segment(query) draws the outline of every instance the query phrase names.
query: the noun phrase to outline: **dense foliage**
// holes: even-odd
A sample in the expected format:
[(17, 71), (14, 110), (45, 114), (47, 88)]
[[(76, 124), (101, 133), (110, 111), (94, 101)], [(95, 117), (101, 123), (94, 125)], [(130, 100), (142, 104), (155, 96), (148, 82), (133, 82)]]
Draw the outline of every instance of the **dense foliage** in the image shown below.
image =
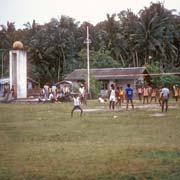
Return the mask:
[[(14, 22), (8, 22), (7, 25), (1, 25), (0, 34), (0, 54), (2, 54), (0, 58), (7, 59), (7, 51), (11, 48), (14, 41), (19, 40), (23, 42), (28, 53), (28, 75), (42, 83), (46, 82), (56, 82), (63, 79), (65, 75), (71, 72), (76, 68), (86, 68), (86, 45), (84, 42), (86, 38), (86, 27), (89, 26), (90, 37), (91, 41), (90, 48), (90, 66), (94, 68), (107, 67), (133, 67), (153, 64), (154, 62), (158, 62), (158, 68), (160, 72), (180, 72), (180, 16), (174, 13), (174, 11), (166, 9), (162, 3), (158, 2), (159, 3), (151, 3), (150, 6), (143, 9), (136, 15), (130, 10), (122, 11), (117, 14), (108, 15), (106, 20), (95, 25), (95, 26), (87, 22), (80, 24), (72, 18), (66, 16), (62, 16), (58, 19), (53, 18), (49, 23), (42, 25), (38, 24), (35, 20), (31, 23), (27, 23), (24, 25), (24, 29), (16, 29)], [(1, 75), (7, 74), (6, 68), (7, 64), (7, 60), (4, 60), (4, 69), (1, 67)], [(2, 60), (0, 64), (2, 65)]]

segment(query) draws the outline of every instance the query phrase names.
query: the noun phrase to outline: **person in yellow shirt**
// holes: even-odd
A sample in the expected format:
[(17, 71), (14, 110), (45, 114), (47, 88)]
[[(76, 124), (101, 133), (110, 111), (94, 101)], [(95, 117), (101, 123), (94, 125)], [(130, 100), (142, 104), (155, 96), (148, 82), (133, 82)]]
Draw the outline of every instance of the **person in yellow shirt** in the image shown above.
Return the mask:
[(176, 103), (178, 102), (179, 94), (179, 89), (177, 85), (175, 85), (174, 87), (173, 85), (174, 96)]
[(118, 105), (121, 106), (124, 101), (125, 95), (124, 90), (123, 92), (123, 87), (119, 87), (121, 88), (117, 87), (117, 101), (116, 105), (120, 104)]
[(162, 87), (160, 87), (158, 91), (159, 97), (159, 105), (162, 106), (162, 97), (163, 99), (162, 94)]
[(145, 104), (145, 100), (146, 100), (148, 105), (149, 102), (148, 98), (149, 96), (149, 91), (147, 86), (146, 85), (143, 89), (143, 104)]
[(155, 87), (152, 89), (150, 103), (151, 103), (154, 98), (156, 104), (157, 99), (157, 89)]

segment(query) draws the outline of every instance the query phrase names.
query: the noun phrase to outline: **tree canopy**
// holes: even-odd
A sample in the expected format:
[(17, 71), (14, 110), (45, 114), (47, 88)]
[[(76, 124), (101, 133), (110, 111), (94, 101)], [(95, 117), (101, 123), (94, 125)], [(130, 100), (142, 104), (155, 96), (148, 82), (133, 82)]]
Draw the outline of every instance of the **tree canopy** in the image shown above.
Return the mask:
[(88, 25), (89, 29), (91, 42), (90, 47), (90, 66), (94, 68), (117, 67), (137, 67), (147, 65), (156, 64), (161, 72), (180, 72), (180, 16), (172, 10), (169, 10), (164, 7), (163, 3), (158, 2), (156, 3), (151, 3), (150, 6), (140, 10), (138, 14), (134, 14), (131, 10), (123, 11), (116, 14), (107, 14), (107, 19), (95, 25), (95, 26), (87, 22), (80, 23), (71, 17), (65, 16), (51, 19), (50, 22), (43, 25), (38, 24), (35, 20), (31, 23), (25, 23), (23, 29), (16, 29), (14, 22), (9, 22), (5, 25), (0, 25), (0, 49), (11, 49), (13, 42), (17, 40), (22, 41), (28, 53), (28, 74), (33, 78), (41, 82), (42, 84), (46, 82), (56, 82), (61, 80), (69, 73), (78, 68), (86, 68), (86, 46), (84, 42), (86, 38), (86, 28)]

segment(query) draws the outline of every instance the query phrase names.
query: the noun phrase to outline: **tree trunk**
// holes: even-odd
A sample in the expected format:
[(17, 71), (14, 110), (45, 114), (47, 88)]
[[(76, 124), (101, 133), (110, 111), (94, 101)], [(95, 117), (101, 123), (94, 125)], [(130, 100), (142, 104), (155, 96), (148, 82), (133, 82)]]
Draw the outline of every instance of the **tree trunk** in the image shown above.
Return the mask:
[(138, 68), (139, 67), (139, 63), (137, 51), (135, 51), (136, 58), (136, 62)]
[(136, 66), (135, 60), (136, 62), (134, 53), (132, 54), (133, 60), (133, 64), (135, 68)]
[(121, 54), (120, 55), (121, 62), (124, 68), (125, 64), (125, 63), (123, 58)]
[(66, 66), (65, 54), (63, 49), (61, 45), (61, 50), (63, 58), (63, 62), (62, 69), (63, 67), (62, 71), (64, 72), (64, 70)]
[(59, 55), (58, 62), (58, 83), (60, 79), (60, 69), (61, 71), (60, 62), (60, 57)]

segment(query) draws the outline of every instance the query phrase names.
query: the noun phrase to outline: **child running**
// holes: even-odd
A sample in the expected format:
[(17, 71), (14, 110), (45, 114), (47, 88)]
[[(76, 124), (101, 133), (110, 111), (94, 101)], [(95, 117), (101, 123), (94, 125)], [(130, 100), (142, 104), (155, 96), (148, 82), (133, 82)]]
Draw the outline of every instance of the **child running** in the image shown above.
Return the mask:
[(79, 109), (81, 112), (80, 116), (82, 116), (83, 111), (81, 107), (80, 106), (80, 97), (76, 94), (73, 96), (74, 106), (71, 112), (71, 117), (73, 117), (73, 112), (77, 109)]

